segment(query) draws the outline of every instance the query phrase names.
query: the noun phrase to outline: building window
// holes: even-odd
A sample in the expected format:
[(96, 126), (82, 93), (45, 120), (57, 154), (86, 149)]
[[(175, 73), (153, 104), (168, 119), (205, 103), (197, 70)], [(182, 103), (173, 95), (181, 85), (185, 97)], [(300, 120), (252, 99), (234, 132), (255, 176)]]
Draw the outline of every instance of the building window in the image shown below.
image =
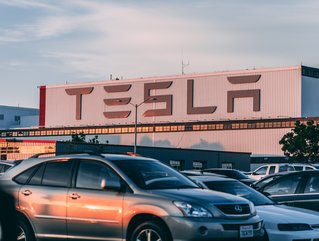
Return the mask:
[(0, 114), (0, 120), (4, 120), (4, 114)]
[(205, 161), (193, 161), (193, 168), (199, 170), (207, 168), (207, 162)]
[(180, 170), (178, 171), (184, 170), (184, 161), (182, 160), (170, 160), (170, 166), (174, 168), (176, 170)]
[(225, 162), (223, 163), (222, 164), (222, 168), (228, 169), (232, 169), (233, 167), (233, 163)]
[(20, 116), (14, 116), (14, 121), (18, 123), (19, 124), (20, 124), (21, 118)]

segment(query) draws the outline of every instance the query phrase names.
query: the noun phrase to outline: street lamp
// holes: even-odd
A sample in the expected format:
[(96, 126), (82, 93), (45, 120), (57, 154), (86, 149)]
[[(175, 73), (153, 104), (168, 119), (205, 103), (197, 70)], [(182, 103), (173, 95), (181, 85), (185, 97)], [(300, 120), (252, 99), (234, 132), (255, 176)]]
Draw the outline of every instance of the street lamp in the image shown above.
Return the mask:
[(148, 98), (138, 104), (128, 103), (133, 106), (134, 106), (135, 110), (135, 121), (134, 136), (134, 153), (136, 153), (137, 143), (137, 111), (138, 107), (145, 103), (146, 101), (151, 100), (155, 100), (157, 99), (153, 97), (149, 97), (151, 98)]

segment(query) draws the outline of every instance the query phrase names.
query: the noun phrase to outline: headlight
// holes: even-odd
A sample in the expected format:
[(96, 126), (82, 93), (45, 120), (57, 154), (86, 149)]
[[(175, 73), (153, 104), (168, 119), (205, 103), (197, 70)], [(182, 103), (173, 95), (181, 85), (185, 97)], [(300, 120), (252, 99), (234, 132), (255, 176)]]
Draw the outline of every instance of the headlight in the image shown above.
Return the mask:
[(301, 231), (309, 230), (313, 229), (309, 226), (311, 225), (300, 223), (291, 223), (287, 224), (278, 224), (278, 229), (281, 231)]
[(186, 217), (208, 217), (210, 218), (214, 216), (206, 209), (198, 205), (196, 205), (184, 202), (175, 201), (174, 203), (176, 207), (178, 207)]
[(249, 206), (252, 214), (256, 214), (256, 210), (254, 204), (251, 202), (249, 202)]

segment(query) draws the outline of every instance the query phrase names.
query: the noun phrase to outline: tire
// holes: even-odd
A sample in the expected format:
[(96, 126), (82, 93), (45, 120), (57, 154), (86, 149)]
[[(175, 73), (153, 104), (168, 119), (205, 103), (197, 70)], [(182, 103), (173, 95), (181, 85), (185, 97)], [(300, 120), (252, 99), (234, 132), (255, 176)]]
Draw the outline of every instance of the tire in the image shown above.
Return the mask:
[(132, 234), (130, 241), (171, 241), (171, 239), (166, 228), (162, 225), (157, 222), (153, 221), (146, 221), (135, 228)]
[(31, 227), (27, 221), (20, 219), (19, 221), (18, 219), (17, 236), (17, 241), (36, 241), (34, 234), (34, 233)]
[(2, 190), (0, 188), (0, 201), (1, 205), (0, 210), (0, 241), (15, 241), (16, 239), (16, 227), (17, 223), (16, 220), (16, 216), (15, 203), (13, 197)]

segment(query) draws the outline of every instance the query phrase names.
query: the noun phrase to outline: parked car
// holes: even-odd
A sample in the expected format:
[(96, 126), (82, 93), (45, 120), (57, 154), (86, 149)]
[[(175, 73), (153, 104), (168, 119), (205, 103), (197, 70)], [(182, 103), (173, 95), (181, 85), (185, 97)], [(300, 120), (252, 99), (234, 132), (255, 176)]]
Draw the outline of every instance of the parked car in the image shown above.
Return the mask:
[(74, 154), (40, 158), (34, 157), (22, 162), (17, 166), (4, 173), (0, 179), (10, 192), (16, 195), (18, 216), (18, 234), (27, 241), (54, 239), (85, 240), (169, 241), (177, 240), (181, 241), (194, 240), (235, 240), (239, 238), (257, 239), (263, 237), (264, 233), (262, 219), (257, 215), (253, 204), (248, 200), (228, 194), (202, 189), (189, 179), (172, 168), (154, 159), (121, 155), (102, 155), (92, 154)]
[(285, 204), (291, 206), (309, 209), (319, 211), (319, 170), (314, 170), (310, 171), (304, 171), (287, 173), (286, 175), (282, 175), (270, 181), (265, 185), (264, 185), (258, 190), (270, 196), (271, 198), (279, 203)]
[(19, 164), (22, 160), (17, 160), (15, 161), (0, 161), (0, 174), (5, 172), (9, 169)]
[(204, 175), (213, 176), (226, 177), (223, 175), (217, 174), (215, 173), (207, 172), (200, 170), (184, 170), (179, 172), (187, 176), (195, 176)]
[(16, 241), (17, 239), (17, 223), (15, 205), (15, 201), (12, 195), (4, 191), (2, 187), (0, 187), (0, 204), (1, 202), (0, 209), (0, 240), (3, 241)]
[(294, 167), (290, 164), (285, 163), (281, 163), (279, 164), (269, 164), (263, 165), (259, 167), (249, 175), (249, 177), (256, 180), (260, 180), (261, 179), (268, 175), (280, 172), (295, 171)]
[(293, 164), (289, 164), (294, 167), (295, 171), (301, 171), (312, 170), (316, 170), (316, 167), (310, 164), (298, 163), (291, 163)]
[(250, 185), (255, 182), (255, 180), (251, 178), (250, 178), (244, 174), (244, 173), (239, 170), (235, 169), (217, 168), (210, 168), (206, 169), (203, 169), (204, 172), (208, 172), (218, 174), (223, 175), (227, 177), (235, 179), (240, 181), (247, 185)]
[(271, 174), (262, 178), (258, 180), (249, 186), (251, 187), (258, 191), (264, 186), (270, 182), (271, 181), (279, 177), (287, 174), (291, 172), (279, 172), (277, 173)]
[(254, 203), (258, 214), (264, 220), (267, 236), (264, 240), (275, 241), (315, 240), (319, 240), (319, 213), (313, 211), (290, 207), (283, 205), (279, 205), (262, 194), (234, 179), (206, 176), (191, 176), (190, 178), (204, 187), (212, 190), (224, 192), (246, 198)]

